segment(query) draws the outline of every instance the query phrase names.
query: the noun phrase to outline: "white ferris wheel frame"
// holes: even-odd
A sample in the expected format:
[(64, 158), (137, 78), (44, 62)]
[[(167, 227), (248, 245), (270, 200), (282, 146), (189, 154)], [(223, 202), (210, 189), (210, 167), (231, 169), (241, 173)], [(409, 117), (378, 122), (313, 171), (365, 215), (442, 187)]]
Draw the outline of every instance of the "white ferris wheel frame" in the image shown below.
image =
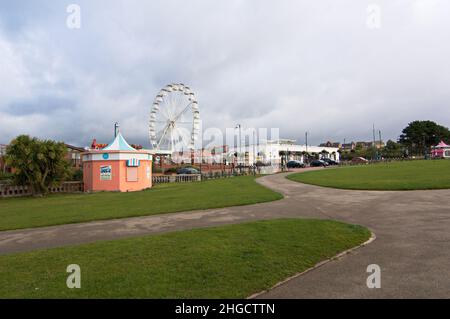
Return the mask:
[[(191, 124), (188, 144), (188, 148), (193, 149), (200, 129), (200, 115), (198, 102), (194, 94), (189, 87), (181, 83), (177, 84), (169, 84), (159, 91), (155, 98), (150, 112), (149, 129), (149, 138), (153, 149), (157, 151), (167, 151), (174, 152), (174, 133), (178, 128), (181, 119), (189, 110), (192, 116), (188, 123), (182, 122), (185, 124)], [(175, 102), (168, 103), (172, 94), (179, 94), (178, 99), (175, 103), (180, 105), (173, 105)], [(169, 140), (169, 149), (161, 149), (162, 143), (165, 138)], [(157, 123), (163, 123), (162, 127), (157, 133)], [(180, 108), (172, 113), (169, 109), (170, 105), (170, 103), (173, 109)], [(183, 100), (180, 96), (185, 98)]]

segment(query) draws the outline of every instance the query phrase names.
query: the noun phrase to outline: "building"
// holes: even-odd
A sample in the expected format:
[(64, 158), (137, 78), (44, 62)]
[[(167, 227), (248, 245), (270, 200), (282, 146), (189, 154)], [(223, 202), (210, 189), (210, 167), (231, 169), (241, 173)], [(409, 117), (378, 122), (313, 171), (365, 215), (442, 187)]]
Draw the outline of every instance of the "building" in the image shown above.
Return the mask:
[(82, 165), (81, 154), (86, 151), (84, 148), (73, 146), (74, 145), (64, 144), (67, 148), (67, 153), (66, 158), (71, 164), (73, 168), (80, 169), (82, 168)]
[(376, 141), (374, 145), (374, 142), (369, 142), (359, 141), (361, 142), (356, 142), (356, 148), (366, 149), (373, 148), (375, 144), (375, 148), (378, 149), (380, 149), (385, 146), (384, 142), (380, 141)]
[(450, 158), (450, 145), (448, 145), (442, 141), (437, 145), (432, 147), (432, 157), (435, 158)]
[(95, 191), (119, 191), (123, 192), (134, 191), (138, 191), (152, 187), (152, 156), (149, 150), (137, 150), (129, 145), (123, 137), (120, 132), (117, 132), (115, 139), (106, 147), (102, 149), (91, 149), (82, 153), (84, 190), (88, 192)]
[(350, 151), (355, 149), (356, 147), (356, 143), (354, 142), (350, 142), (352, 143), (344, 143), (341, 145), (341, 149), (345, 151)]
[(318, 146), (322, 147), (326, 147), (341, 148), (341, 143), (337, 142), (326, 141), (328, 142), (324, 143), (323, 143)]
[(312, 159), (329, 158), (339, 162), (340, 157), (339, 156), (338, 147), (328, 147), (318, 146), (302, 145), (296, 144), (296, 140), (286, 139), (281, 139), (277, 140), (269, 140), (262, 144), (242, 146), (242, 153), (238, 146), (236, 150), (232, 149), (231, 152), (237, 154), (236, 160), (237, 164), (248, 165), (252, 165), (258, 162), (268, 165), (276, 166), (284, 163), (290, 160), (297, 160), (303, 162), (307, 162)]
[(7, 145), (3, 144), (0, 144), (0, 173), (10, 173), (11, 171), (11, 170), (6, 164), (5, 158), (4, 158), (6, 154), (6, 149)]

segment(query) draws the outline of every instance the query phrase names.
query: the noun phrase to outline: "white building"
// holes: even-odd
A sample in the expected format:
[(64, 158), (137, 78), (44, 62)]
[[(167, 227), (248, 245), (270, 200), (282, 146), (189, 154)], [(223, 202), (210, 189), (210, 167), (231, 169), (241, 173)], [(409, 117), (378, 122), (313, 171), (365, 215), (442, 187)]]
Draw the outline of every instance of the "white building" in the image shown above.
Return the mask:
[(277, 140), (270, 140), (261, 144), (249, 145), (241, 146), (231, 150), (231, 153), (238, 153), (237, 160), (238, 164), (251, 165), (255, 164), (257, 162), (261, 162), (268, 165), (279, 165), (290, 160), (297, 160), (304, 162), (314, 159), (329, 158), (339, 162), (339, 148), (331, 147), (325, 147), (305, 145), (298, 145), (295, 140), (285, 139), (281, 139)]

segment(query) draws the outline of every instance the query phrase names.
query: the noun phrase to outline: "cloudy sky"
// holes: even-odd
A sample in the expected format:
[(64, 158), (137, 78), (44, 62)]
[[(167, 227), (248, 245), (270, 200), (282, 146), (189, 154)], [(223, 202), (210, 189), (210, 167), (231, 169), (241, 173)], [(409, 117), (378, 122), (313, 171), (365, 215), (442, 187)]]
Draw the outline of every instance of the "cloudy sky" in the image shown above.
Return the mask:
[[(156, 1), (128, 0), (50, 1), (0, 0), (0, 143), (5, 143), (15, 136), (24, 133), (45, 138), (51, 138), (78, 145), (88, 145), (94, 136), (101, 142), (110, 142), (114, 122), (119, 120), (123, 133), (129, 141), (148, 146), (148, 118), (153, 98), (164, 85), (174, 82), (187, 83), (197, 95), (204, 127), (234, 127), (237, 122), (246, 127), (278, 127), (282, 137), (293, 138), (304, 144), (304, 132), (308, 130), (312, 144), (330, 140), (371, 140), (373, 122), (386, 138), (397, 138), (402, 128), (411, 120), (430, 119), (450, 127), (450, 19), (450, 0), (324, 1), (281, 0), (277, 1), (245, 0), (172, 0)], [(67, 5), (77, 3), (81, 9), (81, 29), (67, 28)]]

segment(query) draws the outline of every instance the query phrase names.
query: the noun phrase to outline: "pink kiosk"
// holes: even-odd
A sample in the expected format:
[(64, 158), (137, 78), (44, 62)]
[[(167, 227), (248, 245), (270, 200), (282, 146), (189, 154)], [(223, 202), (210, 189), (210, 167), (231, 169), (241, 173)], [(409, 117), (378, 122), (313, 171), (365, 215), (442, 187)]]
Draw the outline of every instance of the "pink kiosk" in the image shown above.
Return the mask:
[(108, 191), (118, 191), (122, 192), (137, 191), (152, 187), (152, 156), (149, 150), (137, 150), (129, 145), (117, 129), (115, 139), (106, 148), (91, 150), (82, 153), (84, 190), (85, 192)]
[(450, 145), (448, 145), (442, 141), (439, 144), (433, 147), (432, 148), (432, 157), (435, 158), (450, 158)]

